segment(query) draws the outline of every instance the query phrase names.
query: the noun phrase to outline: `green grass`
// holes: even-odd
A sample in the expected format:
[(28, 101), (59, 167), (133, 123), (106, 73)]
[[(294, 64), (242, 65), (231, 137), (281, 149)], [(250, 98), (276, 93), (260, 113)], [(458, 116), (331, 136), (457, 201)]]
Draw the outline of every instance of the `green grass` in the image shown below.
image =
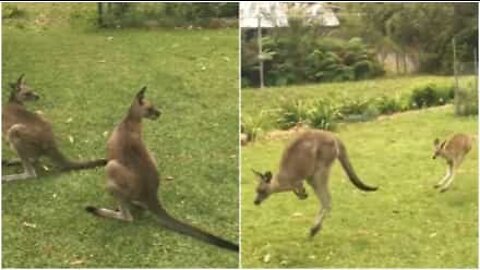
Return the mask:
[(454, 82), (452, 77), (440, 76), (414, 76), (410, 77), (383, 78), (379, 79), (354, 82), (326, 83), (322, 84), (314, 84), (299, 86), (277, 87), (266, 88), (261, 90), (257, 89), (246, 89), (242, 90), (242, 114), (250, 115), (254, 116), (258, 115), (263, 111), (268, 112), (277, 109), (283, 100), (291, 100), (298, 99), (303, 100), (316, 99), (320, 97), (330, 97), (334, 99), (343, 99), (344, 97), (353, 98), (361, 97), (364, 98), (370, 98), (379, 96), (383, 94), (388, 95), (401, 95), (411, 93), (415, 88), (424, 86), (430, 83), (441, 85), (450, 85)]
[[(70, 158), (83, 159), (105, 156), (107, 136), (125, 114), (135, 93), (144, 85), (148, 86), (146, 97), (160, 107), (163, 113), (158, 121), (144, 120), (144, 136), (146, 144), (156, 158), (161, 176), (172, 176), (175, 180), (162, 182), (159, 195), (165, 206), (175, 217), (238, 243), (238, 91), (237, 30), (181, 30), (135, 31), (131, 30), (103, 31), (86, 28), (50, 27), (43, 29), (11, 26), (3, 29), (2, 93), (4, 103), (8, 94), (7, 83), (14, 80), (22, 73), (26, 74), (27, 82), (40, 93), (42, 99), (28, 107), (33, 110), (41, 110), (52, 123), (61, 148)], [(28, 268), (94, 267), (99, 268), (156, 267), (238, 267), (238, 255), (186, 237), (160, 227), (150, 213), (139, 213), (131, 224), (94, 217), (84, 211), (85, 205), (114, 206), (114, 201), (104, 190), (105, 175), (102, 169), (51, 175), (46, 173), (38, 179), (2, 184), (2, 267)], [(12, 152), (3, 144), (2, 158), (12, 158)], [(12, 173), (13, 169), (9, 168), (2, 173)]]
[(310, 195), (306, 201), (300, 201), (291, 193), (275, 194), (260, 206), (254, 206), (254, 191), (256, 183), (250, 169), (275, 171), (286, 140), (259, 141), (242, 149), (241, 211), (242, 215), (242, 267), (281, 268), (285, 267), (386, 268), (433, 268), (442, 267), (453, 268), (478, 268), (478, 154), (476, 144), (463, 163), (450, 190), (442, 194), (432, 187), (445, 174), (445, 165), (443, 161), (431, 159), (433, 138), (446, 136), (454, 132), (477, 133), (478, 117), (462, 118), (453, 116), (453, 107), (449, 105), (432, 109), (410, 112), (382, 120), (342, 125), (337, 134), (346, 144), (352, 164), (361, 178), (368, 184), (381, 186), (377, 192), (367, 194), (356, 189), (347, 179), (338, 162), (334, 166), (330, 180), (333, 208), (330, 216), (324, 222), (323, 230), (311, 241), (307, 236), (318, 208), (318, 202), (311, 189), (306, 188)]

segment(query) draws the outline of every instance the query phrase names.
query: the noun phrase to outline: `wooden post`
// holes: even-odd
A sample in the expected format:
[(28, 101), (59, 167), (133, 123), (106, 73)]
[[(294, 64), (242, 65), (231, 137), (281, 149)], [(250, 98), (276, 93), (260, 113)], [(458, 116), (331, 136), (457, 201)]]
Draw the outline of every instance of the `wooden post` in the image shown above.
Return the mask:
[(477, 52), (475, 48), (474, 49), (474, 64), (475, 80), (475, 89), (472, 90), (477, 91), (478, 91), (478, 65)]
[(462, 112), (459, 111), (459, 93), (458, 76), (457, 72), (456, 53), (456, 49), (455, 38), (452, 39), (453, 53), (453, 70), (455, 82), (455, 94), (454, 98), (455, 110), (457, 114)]
[(98, 23), (100, 27), (103, 27), (104, 26), (103, 15), (103, 4), (104, 3), (101, 2), (97, 3), (98, 19)]
[(262, 47), (262, 37), (261, 18), (261, 14), (258, 14), (258, 18), (257, 16), (258, 21), (257, 30), (258, 52), (259, 65), (260, 87), (261, 89), (264, 88), (264, 71)]

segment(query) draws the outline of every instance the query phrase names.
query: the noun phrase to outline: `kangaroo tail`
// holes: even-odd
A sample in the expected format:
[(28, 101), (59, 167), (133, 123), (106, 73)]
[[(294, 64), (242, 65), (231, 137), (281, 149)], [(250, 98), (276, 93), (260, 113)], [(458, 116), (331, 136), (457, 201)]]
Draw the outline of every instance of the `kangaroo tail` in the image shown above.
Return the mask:
[(378, 187), (374, 187), (367, 185), (360, 180), (360, 179), (355, 172), (349, 160), (346, 149), (343, 143), (338, 139), (337, 138), (337, 142), (339, 153), (338, 158), (340, 162), (350, 181), (359, 189), (365, 191), (374, 191), (378, 189)]
[(205, 242), (228, 250), (238, 252), (240, 247), (238, 245), (203, 231), (199, 229), (188, 224), (182, 222), (174, 218), (169, 214), (168, 214), (164, 208), (162, 208), (158, 202), (154, 202), (149, 208), (158, 218), (159, 223), (163, 226), (178, 233), (184, 234)]
[(69, 159), (56, 147), (52, 147), (48, 152), (48, 156), (64, 171), (77, 170), (88, 169), (106, 165), (107, 163), (107, 159), (99, 159), (88, 161), (73, 161)]

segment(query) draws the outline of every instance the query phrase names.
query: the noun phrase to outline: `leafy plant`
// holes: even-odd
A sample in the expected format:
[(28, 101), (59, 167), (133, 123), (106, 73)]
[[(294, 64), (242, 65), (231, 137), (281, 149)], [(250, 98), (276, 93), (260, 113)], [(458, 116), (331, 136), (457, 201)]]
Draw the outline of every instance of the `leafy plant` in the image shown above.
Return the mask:
[(288, 129), (294, 126), (298, 123), (303, 123), (308, 119), (309, 115), (309, 108), (307, 103), (301, 100), (296, 100), (292, 101), (286, 101), (280, 106), (279, 115), (277, 122), (278, 127), (282, 129)]
[(336, 120), (339, 115), (339, 111), (337, 107), (331, 101), (323, 99), (319, 99), (314, 102), (311, 108), (308, 113), (308, 123), (311, 127), (319, 129), (331, 130), (335, 130), (336, 126)]

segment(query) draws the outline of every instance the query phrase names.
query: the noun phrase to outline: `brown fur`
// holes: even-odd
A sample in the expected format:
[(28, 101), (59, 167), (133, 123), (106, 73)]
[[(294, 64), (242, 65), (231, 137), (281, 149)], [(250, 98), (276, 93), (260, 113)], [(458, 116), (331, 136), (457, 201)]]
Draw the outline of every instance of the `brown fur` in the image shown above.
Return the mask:
[(157, 196), (160, 178), (155, 162), (143, 142), (142, 135), (142, 118), (158, 119), (160, 112), (148, 101), (144, 99), (145, 87), (136, 96), (126, 116), (114, 130), (107, 143), (108, 153), (108, 163), (106, 167), (107, 177), (107, 189), (119, 203), (119, 210), (114, 210), (89, 206), (85, 210), (100, 216), (127, 221), (133, 220), (129, 207), (133, 205), (140, 206), (149, 210), (155, 214), (162, 225), (177, 232), (188, 235), (211, 244), (234, 251), (238, 251), (237, 245), (205, 232), (188, 224), (181, 222), (170, 216), (160, 203)]
[(24, 102), (38, 100), (39, 96), (26, 85), (23, 74), (16, 82), (11, 84), (12, 90), (9, 100), (3, 107), (2, 112), (2, 132), (3, 136), (20, 159), (19, 162), (4, 162), (8, 164), (22, 163), (25, 173), (2, 176), (2, 180), (7, 181), (35, 178), (37, 176), (33, 164), (36, 163), (41, 156), (47, 156), (63, 170), (71, 170), (91, 168), (106, 165), (106, 159), (83, 162), (77, 162), (69, 160), (60, 152), (56, 143), (51, 124), (40, 115), (29, 111), (24, 107)]
[(473, 138), (469, 136), (464, 134), (459, 133), (454, 135), (449, 139), (441, 142), (437, 137), (434, 141), (434, 153), (432, 158), (441, 157), (446, 160), (447, 164), (447, 174), (433, 187), (440, 188), (441, 193), (447, 191), (455, 178), (455, 172), (464, 160), (465, 155), (469, 153), (472, 147), (473, 142)]
[(307, 130), (295, 138), (285, 149), (281, 158), (278, 172), (273, 176), (271, 172), (261, 173), (253, 171), (258, 177), (259, 183), (256, 189), (257, 195), (254, 202), (258, 205), (272, 194), (280, 192), (291, 191), (300, 199), (306, 199), (308, 196), (303, 185), (304, 179), (312, 187), (321, 204), (320, 210), (317, 216), (314, 224), (310, 231), (312, 238), (321, 228), (322, 222), (324, 218), (330, 210), (331, 206), (331, 201), (330, 194), (328, 190), (328, 180), (331, 168), (336, 158), (339, 159), (351, 182), (358, 188), (365, 191), (374, 191), (378, 187), (372, 187), (365, 184), (359, 179), (349, 161), (345, 147), (341, 141), (333, 133), (317, 130)]

